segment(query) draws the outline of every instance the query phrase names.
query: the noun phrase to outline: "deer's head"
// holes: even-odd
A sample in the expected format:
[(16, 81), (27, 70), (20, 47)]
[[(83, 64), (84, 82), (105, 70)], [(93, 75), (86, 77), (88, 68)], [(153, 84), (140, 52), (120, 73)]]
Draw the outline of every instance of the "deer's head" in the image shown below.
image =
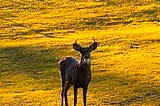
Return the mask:
[(97, 44), (99, 43), (95, 42), (95, 38), (94, 40), (93, 38), (94, 42), (88, 47), (86, 47), (84, 48), (77, 44), (77, 39), (73, 45), (73, 49), (80, 52), (81, 56), (81, 62), (83, 62), (85, 64), (89, 64), (90, 62), (90, 55), (91, 51), (95, 50), (97, 48)]

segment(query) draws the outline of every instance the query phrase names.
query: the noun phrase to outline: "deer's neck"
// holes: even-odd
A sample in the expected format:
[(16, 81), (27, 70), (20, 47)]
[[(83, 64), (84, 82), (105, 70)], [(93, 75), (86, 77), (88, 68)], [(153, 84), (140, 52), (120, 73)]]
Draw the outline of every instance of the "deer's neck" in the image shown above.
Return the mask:
[(78, 71), (78, 76), (76, 77), (80, 79), (78, 80), (82, 83), (88, 84), (91, 78), (91, 68), (90, 70), (91, 65), (87, 63), (84, 63), (82, 59), (79, 64), (79, 67), (77, 73)]

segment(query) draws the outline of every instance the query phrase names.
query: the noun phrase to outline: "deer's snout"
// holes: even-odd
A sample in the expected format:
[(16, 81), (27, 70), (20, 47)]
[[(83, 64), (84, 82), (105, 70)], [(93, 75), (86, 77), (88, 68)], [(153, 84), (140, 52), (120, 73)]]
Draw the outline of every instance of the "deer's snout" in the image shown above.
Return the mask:
[(89, 55), (85, 55), (85, 57), (84, 57), (86, 60), (90, 58)]
[(85, 54), (83, 57), (83, 62), (89, 64), (90, 62), (90, 55), (89, 54)]

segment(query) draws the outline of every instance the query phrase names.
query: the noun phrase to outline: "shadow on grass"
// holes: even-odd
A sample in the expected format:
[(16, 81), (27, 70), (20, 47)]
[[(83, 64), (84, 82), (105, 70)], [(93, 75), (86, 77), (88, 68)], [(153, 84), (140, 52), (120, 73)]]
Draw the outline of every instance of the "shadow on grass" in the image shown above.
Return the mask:
[(158, 17), (159, 11), (160, 11), (160, 7), (155, 7), (157, 6), (150, 8), (149, 9), (145, 9), (138, 11), (136, 11), (131, 14), (127, 17), (125, 18), (138, 18), (139, 19), (138, 22), (159, 22), (160, 20)]
[(139, 89), (138, 87), (136, 88), (140, 90), (135, 92), (136, 93), (142, 93), (142, 95), (131, 97), (121, 101), (115, 104), (125, 105), (138, 104), (144, 104), (142, 103), (148, 100), (152, 101), (153, 103), (151, 104), (155, 103), (153, 104), (157, 104), (160, 97), (160, 86), (150, 85), (152, 86), (148, 85), (143, 86), (145, 87), (139, 86)]
[[(75, 32), (74, 30), (65, 28), (65, 27), (62, 28), (63, 25), (59, 26), (50, 27), (46, 28), (42, 28), (34, 29), (29, 28), (29, 25), (21, 24), (14, 23), (14, 24), (7, 25), (2, 27), (2, 29), (7, 30), (6, 32), (2, 33), (2, 36), (1, 34), (0, 39), (10, 39), (12, 40), (21, 39), (25, 40), (23, 39), (32, 39), (32, 38), (27, 36), (34, 35), (36, 36), (34, 37), (33, 38), (43, 38), (41, 37), (54, 38), (58, 36), (56, 35), (67, 35)], [(41, 26), (41, 24), (38, 25)], [(22, 30), (25, 29), (27, 30)], [(42, 35), (44, 36), (39, 36)]]
[[(54, 72), (50, 71), (53, 70), (56, 66), (57, 68), (57, 62), (58, 60), (56, 56), (55, 57), (56, 53), (54, 50), (55, 49), (46, 49), (42, 47), (33, 48), (25, 47), (9, 47), (5, 48), (1, 48), (0, 51), (2, 55), (1, 56), (0, 60), (3, 65), (5, 65), (5, 67), (1, 66), (1, 71), (7, 71), (12, 70), (14, 72), (21, 74), (27, 74), (32, 77), (36, 79), (40, 78), (38, 77), (40, 73), (43, 73), (43, 71), (48, 71), (53, 73), (49, 74), (47, 75), (49, 75), (57, 73), (58, 72)], [(55, 56), (54, 54), (55, 52)]]
[[(150, 100), (154, 101), (150, 104), (156, 104), (160, 103), (158, 101), (160, 97), (160, 86), (155, 85), (155, 82), (151, 82), (149, 83), (140, 81), (135, 79), (129, 78), (127, 76), (118, 74), (119, 73), (114, 73), (107, 71), (109, 72), (105, 72), (105, 74), (94, 75), (92, 79), (92, 83), (91, 87), (88, 88), (92, 91), (93, 91), (94, 95), (100, 98), (95, 99), (98, 100), (102, 102), (101, 104), (106, 105), (126, 106), (135, 104), (139, 104), (147, 103), (146, 101)], [(93, 88), (95, 89), (92, 89)]]
[(99, 0), (99, 2), (104, 2), (109, 6), (117, 5), (115, 6), (122, 5), (123, 6), (125, 4), (130, 4), (138, 6), (147, 5), (154, 3), (159, 3), (159, 0), (147, 0), (149, 1), (145, 0), (147, 1), (141, 0)]
[(130, 20), (125, 20), (122, 18), (115, 17), (111, 16), (107, 16), (107, 12), (106, 15), (99, 16), (90, 18), (84, 18), (77, 23), (78, 22), (72, 22), (70, 23), (66, 26), (62, 26), (63, 29), (69, 29), (67, 28), (71, 29), (78, 30), (93, 29), (91, 30), (97, 29), (95, 30), (102, 29), (106, 29), (112, 26), (119, 25), (127, 25), (132, 23), (134, 21)]
[(39, 47), (12, 47), (0, 48), (0, 54), (1, 52), (0, 61), (0, 79), (1, 77), (0, 82), (2, 84), (0, 87), (0, 88), (9, 90), (10, 92), (19, 93), (28, 91), (43, 90), (52, 90), (58, 88), (60, 88), (60, 81), (59, 72), (57, 67), (58, 59), (56, 50), (54, 48), (46, 49), (48, 48), (37, 46)]

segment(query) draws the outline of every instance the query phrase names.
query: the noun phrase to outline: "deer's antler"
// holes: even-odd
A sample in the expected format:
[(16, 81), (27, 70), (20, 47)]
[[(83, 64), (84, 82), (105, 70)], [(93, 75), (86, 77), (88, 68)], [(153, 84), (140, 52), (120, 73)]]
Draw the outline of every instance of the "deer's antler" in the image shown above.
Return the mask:
[(77, 38), (75, 41), (75, 44), (77, 44)]
[(93, 40), (95, 43), (95, 38), (93, 36)]

